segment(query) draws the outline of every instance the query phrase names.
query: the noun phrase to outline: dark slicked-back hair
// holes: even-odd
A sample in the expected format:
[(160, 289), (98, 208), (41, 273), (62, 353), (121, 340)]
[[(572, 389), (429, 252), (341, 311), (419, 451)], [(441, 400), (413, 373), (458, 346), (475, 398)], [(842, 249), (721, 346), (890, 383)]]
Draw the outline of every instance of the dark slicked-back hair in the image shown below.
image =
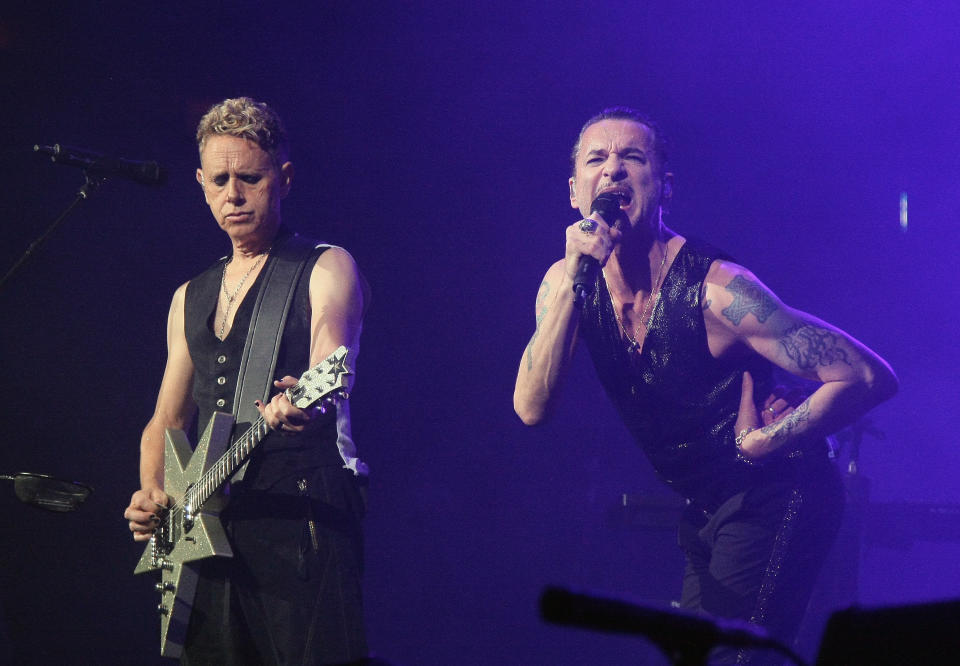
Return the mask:
[(575, 175), (577, 157), (581, 147), (582, 138), (586, 130), (592, 125), (605, 120), (629, 120), (647, 126), (654, 134), (654, 148), (657, 158), (658, 168), (661, 175), (666, 172), (667, 159), (666, 140), (659, 126), (650, 117), (631, 107), (623, 106), (614, 106), (606, 108), (586, 121), (580, 130), (578, 137), (571, 153), (571, 174)]

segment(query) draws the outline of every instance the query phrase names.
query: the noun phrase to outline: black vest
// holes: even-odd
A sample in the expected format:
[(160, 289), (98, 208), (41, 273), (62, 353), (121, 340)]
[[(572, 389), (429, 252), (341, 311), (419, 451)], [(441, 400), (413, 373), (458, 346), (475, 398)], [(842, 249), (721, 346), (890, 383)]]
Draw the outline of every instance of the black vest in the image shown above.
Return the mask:
[(767, 396), (772, 388), (772, 365), (754, 353), (734, 360), (714, 359), (709, 351), (701, 301), (703, 283), (712, 261), (726, 257), (706, 243), (687, 239), (663, 280), (660, 297), (651, 313), (650, 326), (640, 354), (628, 352), (628, 342), (622, 338), (605, 281), (598, 275), (594, 295), (584, 305), (580, 328), (604, 388), (633, 436), (648, 456), (659, 476), (681, 494), (706, 506), (715, 506), (755, 481), (758, 470), (737, 458), (734, 429), (739, 403), (742, 373), (748, 369), (754, 378), (756, 396)]
[[(193, 397), (199, 409), (199, 427), (201, 431), (214, 412), (235, 412), (233, 403), (241, 358), (255, 301), (267, 272), (266, 265), (237, 308), (231, 330), (222, 342), (214, 333), (216, 309), (226, 257), (190, 281), (186, 290), (184, 309), (185, 318), (184, 327), (190, 355), (194, 366)], [(336, 410), (330, 410), (309, 433), (294, 435), (269, 434), (253, 453), (242, 487), (261, 490), (269, 489), (282, 479), (301, 474), (306, 470), (324, 466), (342, 466), (343, 462), (337, 449)], [(316, 259), (327, 248), (319, 248), (309, 258), (297, 286), (282, 336), (274, 379), (289, 375), (299, 378), (309, 367), (311, 309), (309, 299), (309, 278)], [(238, 423), (235, 427), (235, 436), (249, 428), (250, 423)]]

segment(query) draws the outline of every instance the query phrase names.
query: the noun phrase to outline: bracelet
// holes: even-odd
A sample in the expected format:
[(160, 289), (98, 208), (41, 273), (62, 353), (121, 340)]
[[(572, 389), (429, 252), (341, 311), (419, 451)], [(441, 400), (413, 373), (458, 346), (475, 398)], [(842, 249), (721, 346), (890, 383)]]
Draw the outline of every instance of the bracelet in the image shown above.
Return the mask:
[(738, 434), (735, 439), (735, 444), (737, 449), (742, 452), (742, 446), (744, 438), (749, 434), (758, 429), (755, 427), (747, 427)]
[(742, 447), (743, 441), (747, 435), (756, 430), (756, 427), (747, 427), (740, 432), (735, 438), (735, 443), (737, 451), (737, 458), (742, 461), (750, 465), (757, 465), (760, 464), (756, 461), (746, 457), (743, 452)]

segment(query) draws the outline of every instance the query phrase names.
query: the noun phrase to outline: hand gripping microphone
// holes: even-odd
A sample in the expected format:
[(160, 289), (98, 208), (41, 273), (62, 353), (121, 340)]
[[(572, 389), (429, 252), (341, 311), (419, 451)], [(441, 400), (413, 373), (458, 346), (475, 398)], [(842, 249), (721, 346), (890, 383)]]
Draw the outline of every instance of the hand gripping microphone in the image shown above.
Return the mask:
[[(580, 256), (578, 267), (573, 286), (574, 296), (574, 302), (577, 307), (581, 307), (587, 298), (592, 294), (597, 274), (600, 268), (599, 262), (591, 256)], [(607, 192), (599, 195), (593, 202), (591, 206), (591, 213), (598, 213), (608, 225), (612, 226), (616, 219), (621, 213), (619, 195), (613, 192)]]

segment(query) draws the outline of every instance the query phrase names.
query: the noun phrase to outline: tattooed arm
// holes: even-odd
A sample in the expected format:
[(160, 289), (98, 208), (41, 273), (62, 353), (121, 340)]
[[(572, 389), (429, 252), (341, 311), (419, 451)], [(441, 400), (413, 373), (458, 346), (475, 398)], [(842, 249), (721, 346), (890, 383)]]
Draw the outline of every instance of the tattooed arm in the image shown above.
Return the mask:
[(714, 262), (706, 279), (704, 302), (710, 301), (704, 312), (711, 352), (716, 356), (732, 353), (745, 346), (782, 368), (798, 376), (820, 382), (820, 387), (786, 417), (748, 434), (743, 441), (743, 453), (753, 458), (760, 458), (780, 448), (793, 449), (810, 439), (822, 437), (845, 427), (897, 391), (897, 379), (886, 362), (865, 346), (844, 332), (810, 315), (788, 307), (751, 273), (743, 267), (727, 262)]
[(526, 425), (534, 425), (545, 417), (550, 400), (566, 366), (573, 353), (579, 321), (578, 312), (573, 304), (572, 279), (566, 275), (563, 261), (559, 261), (548, 270), (539, 288), (536, 303), (536, 328), (525, 350), (519, 367), (514, 396), (514, 409)]

